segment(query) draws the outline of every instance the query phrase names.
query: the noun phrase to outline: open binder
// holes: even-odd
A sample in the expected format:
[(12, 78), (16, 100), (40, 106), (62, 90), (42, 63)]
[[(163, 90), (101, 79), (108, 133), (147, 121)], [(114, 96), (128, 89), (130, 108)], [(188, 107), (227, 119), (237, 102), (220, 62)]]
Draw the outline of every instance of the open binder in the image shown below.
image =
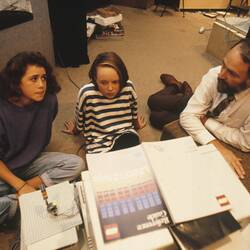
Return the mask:
[[(136, 245), (143, 245), (143, 249), (158, 249), (163, 247), (167, 249), (176, 249), (176, 241), (185, 249), (198, 249), (211, 243), (240, 228), (235, 218), (240, 221), (250, 216), (250, 195), (217, 150), (212, 145), (197, 147), (190, 136), (169, 141), (153, 142), (146, 142), (132, 148), (106, 153), (87, 155), (88, 171), (82, 173), (83, 189), (85, 193), (86, 202), (92, 233), (92, 237), (95, 242), (97, 249), (127, 249), (132, 248)], [(218, 230), (211, 234), (211, 226), (218, 226)], [(122, 223), (127, 224), (124, 231)], [(197, 236), (192, 238), (192, 233)], [(183, 228), (188, 229), (187, 233)]]

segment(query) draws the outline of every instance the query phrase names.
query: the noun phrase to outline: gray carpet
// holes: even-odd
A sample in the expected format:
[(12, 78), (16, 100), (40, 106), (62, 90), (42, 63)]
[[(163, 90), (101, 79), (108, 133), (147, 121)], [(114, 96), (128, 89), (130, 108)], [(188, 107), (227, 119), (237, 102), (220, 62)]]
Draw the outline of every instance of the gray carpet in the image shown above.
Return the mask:
[[(197, 32), (202, 25), (210, 29), (214, 20), (197, 13), (186, 13), (185, 18), (183, 18), (181, 13), (169, 10), (160, 18), (161, 9), (157, 12), (153, 12), (152, 9), (144, 10), (118, 6), (123, 12), (123, 23), (125, 30), (125, 37), (118, 39), (96, 40), (90, 40), (88, 45), (89, 51), (89, 55), (91, 63), (98, 53), (105, 51), (114, 51), (120, 55), (124, 60), (127, 66), (130, 78), (134, 82), (137, 92), (139, 100), (139, 107), (140, 113), (144, 115), (148, 121), (147, 99), (149, 95), (157, 91), (163, 87), (159, 77), (161, 73), (171, 73), (181, 81), (187, 80), (194, 89), (199, 82), (203, 74), (211, 67), (219, 63), (205, 52), (209, 35), (209, 31), (202, 35)], [(61, 132), (64, 121), (73, 117), (74, 107), (78, 89), (72, 85), (67, 76), (66, 69), (73, 80), (80, 86), (88, 82), (88, 72), (90, 65), (84, 65), (78, 68), (56, 68), (56, 74), (62, 87), (62, 91), (59, 95), (59, 112), (54, 125), (52, 140), (47, 150), (75, 153), (81, 144), (81, 139), (73, 136), (66, 135)], [(154, 129), (149, 125), (140, 132), (143, 141), (152, 141), (159, 140), (160, 136), (160, 131)], [(0, 250), (9, 249), (10, 243), (14, 236), (14, 232), (10, 233), (0, 233)]]
[[(168, 10), (163, 17), (160, 17), (160, 8), (158, 12), (153, 12), (153, 8), (148, 10), (137, 9), (119, 6), (123, 14), (123, 19), (122, 23), (125, 29), (125, 36), (121, 38), (117, 38), (102, 40), (90, 40), (88, 45), (90, 61), (92, 62), (98, 53), (106, 51), (114, 51), (122, 57), (128, 69), (130, 78), (134, 83), (138, 95), (139, 111), (148, 120), (149, 111), (147, 105), (147, 100), (149, 95), (163, 88), (162, 84), (159, 77), (161, 73), (168, 73), (172, 74), (181, 81), (187, 80), (194, 89), (197, 86), (203, 74), (211, 67), (219, 63), (213, 58), (206, 53), (206, 49), (209, 33), (199, 34), (198, 31), (201, 26), (211, 27), (214, 20), (197, 13), (186, 13), (185, 18), (182, 17), (182, 13)], [(68, 80), (67, 72), (76, 84), (80, 86), (89, 82), (88, 76), (88, 72), (90, 65), (84, 65), (78, 68), (69, 68), (65, 69), (61, 68), (56, 69), (57, 76), (62, 87), (62, 90), (59, 96), (59, 113), (56, 119), (53, 135), (53, 139), (48, 150), (56, 150), (75, 153), (79, 145), (79, 140), (77, 138), (61, 133), (64, 121), (73, 117), (74, 106), (78, 89)], [(152, 141), (159, 140), (161, 132), (153, 128), (149, 125), (140, 132), (141, 137), (143, 141)]]

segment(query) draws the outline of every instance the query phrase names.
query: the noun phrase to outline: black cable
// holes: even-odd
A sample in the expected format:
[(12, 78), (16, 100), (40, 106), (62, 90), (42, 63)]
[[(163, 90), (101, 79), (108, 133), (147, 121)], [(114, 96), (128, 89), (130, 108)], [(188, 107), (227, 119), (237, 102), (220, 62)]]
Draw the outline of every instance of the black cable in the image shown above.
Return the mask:
[[(68, 78), (73, 85), (78, 89), (80, 89), (80, 88), (72, 79), (63, 61), (59, 52), (57, 50), (57, 56), (62, 66), (63, 66), (64, 70), (65, 71)], [(84, 141), (83, 145), (82, 143), (78, 149), (77, 148), (76, 154), (79, 155), (80, 151), (80, 150), (84, 150), (85, 146), (86, 146)]]
[(83, 143), (82, 143), (79, 147), (76, 152), (77, 156), (78, 154), (79, 156), (80, 150), (84, 150), (85, 153), (86, 151), (85, 150), (86, 146), (85, 142)]
[(66, 67), (60, 54), (58, 50), (56, 50), (57, 58), (58, 58), (60, 63), (64, 69), (64, 71), (65, 71), (68, 78), (71, 83), (78, 89), (80, 89), (80, 88), (72, 79)]
[(68, 78), (73, 85), (78, 89), (80, 89), (80, 88), (72, 79), (67, 69), (65, 68), (66, 73), (68, 77)]

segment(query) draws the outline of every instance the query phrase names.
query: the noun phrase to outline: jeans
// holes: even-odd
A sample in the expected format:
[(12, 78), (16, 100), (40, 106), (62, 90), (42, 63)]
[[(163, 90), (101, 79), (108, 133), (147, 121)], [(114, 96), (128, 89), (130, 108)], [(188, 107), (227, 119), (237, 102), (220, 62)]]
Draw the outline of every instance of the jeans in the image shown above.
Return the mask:
[(13, 218), (15, 216), (17, 209), (18, 205), (18, 201), (16, 196), (15, 194), (11, 194), (6, 196), (0, 197), (0, 225), (4, 222), (8, 220)]
[[(11, 171), (17, 176), (25, 181), (39, 175), (43, 182), (46, 186), (50, 186), (67, 180), (70, 181), (76, 179), (80, 174), (84, 170), (85, 166), (83, 159), (78, 156), (72, 154), (68, 154), (56, 152), (44, 152), (35, 160), (29, 166)], [(16, 190), (14, 189), (6, 183), (0, 180), (0, 224), (7, 219), (11, 219), (15, 214), (17, 206), (17, 201), (15, 197)]]

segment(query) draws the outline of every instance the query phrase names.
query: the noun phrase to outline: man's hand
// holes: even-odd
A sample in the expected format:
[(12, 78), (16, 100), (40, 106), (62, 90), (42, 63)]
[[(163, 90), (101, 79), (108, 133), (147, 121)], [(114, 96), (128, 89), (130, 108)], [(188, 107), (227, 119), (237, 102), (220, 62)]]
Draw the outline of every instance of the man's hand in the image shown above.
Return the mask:
[(147, 124), (144, 117), (141, 115), (139, 116), (138, 117), (136, 121), (135, 119), (134, 126), (137, 131), (138, 130), (144, 128), (146, 125)]
[(65, 129), (62, 130), (62, 132), (72, 135), (76, 135), (78, 132), (76, 128), (76, 125), (74, 120), (69, 120), (64, 122)]
[(208, 118), (206, 115), (204, 115), (200, 117), (200, 121), (201, 121), (203, 125), (205, 124)]
[(225, 147), (217, 140), (214, 140), (210, 142), (212, 144), (219, 150), (225, 159), (229, 164), (235, 171), (240, 178), (240, 179), (244, 179), (246, 174), (243, 167), (241, 163), (242, 159), (238, 158), (233, 152)]

